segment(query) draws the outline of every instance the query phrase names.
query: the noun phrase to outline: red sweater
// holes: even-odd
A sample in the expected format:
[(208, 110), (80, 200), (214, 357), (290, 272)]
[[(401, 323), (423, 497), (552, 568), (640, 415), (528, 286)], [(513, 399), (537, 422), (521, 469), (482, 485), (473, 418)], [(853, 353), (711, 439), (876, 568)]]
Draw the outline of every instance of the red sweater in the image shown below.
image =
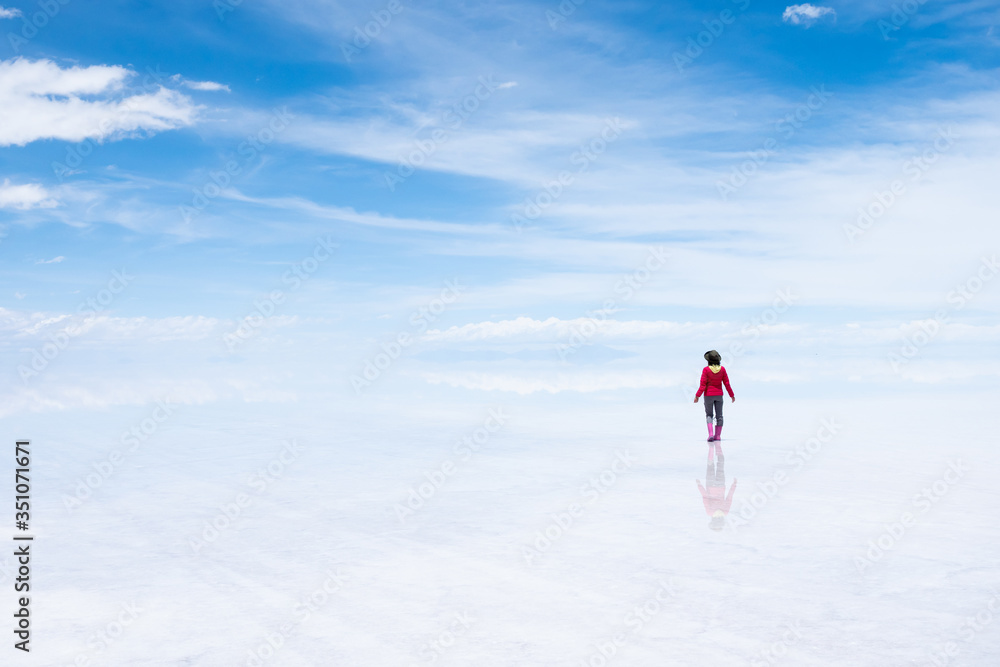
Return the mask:
[(723, 396), (722, 385), (724, 383), (727, 391), (732, 399), (734, 399), (734, 394), (729, 382), (728, 376), (725, 367), (720, 365), (720, 369), (717, 373), (712, 371), (710, 367), (706, 366), (703, 370), (698, 391), (695, 398), (700, 398), (703, 393), (708, 396)]
[(725, 487), (710, 487), (706, 490), (699, 480), (696, 481), (703, 498), (703, 502), (706, 512), (709, 516), (713, 516), (715, 511), (721, 510), (724, 514), (728, 514), (732, 503), (733, 494), (738, 481), (734, 479), (728, 494), (724, 499)]

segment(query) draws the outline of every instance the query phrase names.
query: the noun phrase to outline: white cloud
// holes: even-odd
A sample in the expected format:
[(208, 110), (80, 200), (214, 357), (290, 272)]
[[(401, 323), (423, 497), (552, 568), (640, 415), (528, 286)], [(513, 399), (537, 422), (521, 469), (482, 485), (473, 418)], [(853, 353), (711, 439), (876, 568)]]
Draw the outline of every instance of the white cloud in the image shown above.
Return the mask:
[[(565, 392), (589, 393), (633, 389), (664, 389), (680, 387), (691, 379), (679, 374), (672, 374), (651, 370), (634, 369), (622, 371), (595, 372), (591, 371), (571, 372), (527, 371), (523, 374), (476, 372), (423, 372), (422, 377), (427, 383), (471, 390), (512, 392), (522, 395), (544, 392), (554, 394)], [(803, 377), (789, 372), (745, 371), (740, 375), (743, 379), (758, 382), (777, 382), (784, 383), (800, 381)]]
[(594, 337), (609, 338), (643, 339), (701, 333), (720, 329), (720, 323), (685, 323), (665, 321), (621, 321), (609, 319), (604, 316), (597, 315), (593, 317), (565, 320), (553, 317), (543, 320), (521, 317), (511, 320), (481, 322), (452, 327), (446, 330), (430, 330), (424, 335), (425, 340), (437, 342), (457, 342), (480, 341), (491, 339), (532, 339), (555, 340), (564, 339), (576, 332), (594, 332)]
[(153, 343), (182, 340), (201, 340), (218, 335), (225, 327), (225, 323), (219, 319), (200, 316), (174, 316), (162, 318), (136, 317), (111, 317), (102, 315), (90, 318), (74, 316), (74, 327), (65, 327), (77, 335), (90, 334), (106, 341), (120, 341), (133, 340)]
[(6, 19), (15, 18), (21, 16), (22, 14), (20, 10), (15, 8), (7, 8), (0, 6), (0, 19)]
[(230, 92), (230, 89), (228, 85), (210, 81), (185, 81), (184, 85), (192, 89), (206, 91), (223, 91)]
[[(43, 186), (35, 184), (12, 185), (9, 179), (5, 179), (0, 186), (0, 208), (12, 208), (22, 210), (34, 208), (50, 208), (55, 207), (57, 203)], [(4, 110), (0, 110), (0, 117), (4, 115)], [(0, 128), (0, 133), (4, 132)]]
[[(423, 342), (441, 347), (473, 347), (481, 350), (528, 349), (524, 346), (541, 346), (555, 353), (557, 344), (569, 345), (572, 351), (599, 342), (638, 352), (642, 355), (659, 355), (662, 341), (669, 341), (672, 346), (703, 345), (716, 346), (730, 362), (734, 344), (766, 356), (793, 346), (827, 350), (874, 351), (883, 356), (899, 349), (906, 339), (934, 325), (933, 320), (923, 319), (896, 324), (882, 320), (863, 322), (855, 326), (797, 322), (783, 322), (767, 325), (749, 320), (690, 322), (627, 320), (608, 320), (603, 323), (596, 319), (584, 318), (565, 320), (553, 317), (543, 320), (521, 317), (512, 320), (477, 322), (442, 330), (430, 330), (421, 338)], [(950, 321), (941, 327), (934, 337), (934, 353), (950, 354), (958, 345), (994, 341), (1000, 333), (1000, 325), (976, 325)]]
[(801, 24), (808, 27), (823, 17), (829, 15), (834, 18), (837, 12), (831, 7), (817, 6), (807, 3), (794, 5), (787, 6), (782, 16), (783, 21), (797, 25)]
[(47, 264), (60, 263), (65, 260), (65, 256), (58, 256), (48, 260), (37, 260), (34, 264)]
[(219, 398), (217, 390), (204, 380), (188, 379), (169, 381), (160, 378), (139, 380), (107, 379), (101, 378), (87, 384), (59, 385), (42, 389), (27, 387), (14, 387), (0, 395), (0, 418), (18, 414), (69, 410), (74, 409), (104, 410), (119, 406), (139, 406), (156, 405), (158, 401), (168, 400), (169, 404), (178, 406), (199, 405), (211, 402)]
[(173, 75), (171, 79), (191, 89), (203, 91), (219, 91), (232, 92), (228, 85), (219, 83), (212, 81), (193, 81), (184, 79), (179, 75)]
[[(76, 313), (52, 314), (17, 311), (0, 307), (0, 334), (12, 335), (20, 341), (46, 341), (59, 332), (64, 332), (72, 338), (86, 336), (94, 343), (116, 344), (121, 342), (158, 343), (174, 341), (189, 341), (219, 339), (221, 345), (222, 336), (233, 331), (239, 325), (239, 321), (194, 315), (159, 317), (116, 317), (105, 314), (95, 315), (86, 311), (81, 303), (81, 312)], [(267, 319), (264, 329), (295, 326), (301, 319), (293, 315), (275, 315)]]
[[(137, 341), (156, 342), (201, 340), (212, 337), (221, 338), (222, 333), (235, 327), (235, 322), (202, 316), (174, 316), (159, 318), (141, 317), (114, 317), (103, 314), (97, 316), (79, 313), (50, 314), (35, 312), (17, 311), (0, 307), (0, 332), (13, 336), (22, 341), (31, 340), (46, 341), (53, 334), (63, 330), (72, 337), (88, 335), (97, 340), (116, 342), (131, 340)], [(276, 326), (287, 325), (290, 318), (273, 317), (270, 323)]]
[(148, 85), (138, 89), (128, 88), (125, 83), (135, 74), (124, 67), (101, 65), (63, 68), (48, 59), (33, 61), (23, 58), (0, 61), (0, 146), (11, 145), (22, 146), (40, 139), (57, 139), (76, 142), (88, 139), (104, 140), (138, 133), (173, 129), (193, 124), (198, 107), (185, 95), (158, 85)]
[(552, 373), (521, 376), (506, 374), (467, 372), (451, 373), (423, 373), (423, 379), (430, 384), (442, 384), (457, 388), (487, 391), (505, 391), (525, 395), (540, 392), (555, 394), (567, 391), (586, 393), (609, 390), (667, 388), (680, 386), (680, 380), (654, 371), (636, 371), (630, 372), (595, 373)]

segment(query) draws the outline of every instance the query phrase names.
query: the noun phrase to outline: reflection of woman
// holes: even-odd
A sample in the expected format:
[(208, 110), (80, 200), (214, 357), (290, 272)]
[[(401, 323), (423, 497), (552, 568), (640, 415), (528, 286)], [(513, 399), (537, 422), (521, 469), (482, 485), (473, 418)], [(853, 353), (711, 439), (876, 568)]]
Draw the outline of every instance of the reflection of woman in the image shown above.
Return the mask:
[[(735, 399), (726, 370), (721, 364), (721, 356), (716, 350), (710, 350), (703, 355), (709, 365), (703, 369), (699, 388), (694, 400), (696, 404), (700, 396), (704, 393), (705, 408), (708, 432), (708, 442), (721, 440), (721, 432), (723, 424), (723, 396), (722, 385), (724, 385), (734, 403)], [(715, 426), (713, 434), (713, 410), (715, 414)]]
[(712, 518), (708, 526), (715, 531), (722, 530), (725, 522), (725, 516), (729, 513), (733, 496), (737, 483), (735, 477), (727, 497), (724, 497), (725, 489), (724, 457), (720, 444), (712, 443), (709, 449), (706, 476), (706, 483), (707, 489), (696, 479), (707, 514)]

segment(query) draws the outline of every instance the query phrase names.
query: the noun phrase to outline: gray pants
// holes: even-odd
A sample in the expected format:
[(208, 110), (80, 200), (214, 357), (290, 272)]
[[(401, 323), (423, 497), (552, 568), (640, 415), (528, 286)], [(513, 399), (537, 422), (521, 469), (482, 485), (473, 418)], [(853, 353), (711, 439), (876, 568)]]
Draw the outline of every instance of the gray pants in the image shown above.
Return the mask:
[(706, 479), (706, 487), (726, 487), (724, 468), (724, 458), (721, 454), (717, 454), (715, 463), (710, 462), (707, 464)]
[(715, 414), (715, 423), (718, 427), (723, 425), (723, 396), (708, 396), (707, 393), (704, 397), (704, 401), (707, 423), (711, 425), (713, 421), (713, 409)]

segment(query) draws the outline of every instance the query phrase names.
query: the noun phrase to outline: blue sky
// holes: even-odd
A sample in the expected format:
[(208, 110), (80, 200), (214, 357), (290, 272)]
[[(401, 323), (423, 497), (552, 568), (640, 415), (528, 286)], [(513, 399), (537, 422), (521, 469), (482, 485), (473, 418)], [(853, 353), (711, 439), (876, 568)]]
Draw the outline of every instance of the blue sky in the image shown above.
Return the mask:
[[(103, 3), (101, 9), (71, 0), (47, 17), (37, 3), (3, 3), (0, 25), (0, 248), (7, 413), (148, 402), (172, 392), (197, 402), (287, 400), (329, 391), (361, 401), (368, 392), (468, 391), (589, 395), (620, 391), (673, 401), (701, 366), (701, 352), (743, 341), (748, 350), (725, 361), (747, 389), (775, 397), (794, 391), (949, 390), (974, 380), (996, 387), (997, 284), (988, 281), (958, 308), (948, 295), (974, 277), (996, 249), (998, 7), (991, 2), (912, 2), (905, 11), (870, 2), (552, 3), (264, 2)], [(401, 332), (417, 341), (363, 393), (350, 381)], [(276, 289), (281, 300), (234, 350), (223, 342)], [(670, 256), (627, 298), (615, 288), (658, 248)], [(123, 270), (135, 279), (91, 316), (79, 307)], [(69, 343), (34, 376), (18, 371), (69, 325)], [(450, 279), (464, 288), (424, 330), (411, 318), (439, 298)], [(318, 238), (338, 249), (295, 285), (283, 276), (316, 253)], [(920, 330), (935, 330), (913, 359), (894, 367), (888, 358)], [(869, 228), (857, 232), (859, 209), (873, 211), (895, 180), (899, 190)], [(763, 328), (757, 325), (782, 289), (796, 294), (794, 304)], [(558, 346), (595, 322), (599, 325), (571, 355), (556, 355)], [(942, 307), (949, 319), (936, 329), (929, 322)], [(970, 347), (981, 351), (978, 365), (965, 364)], [(353, 40), (368, 26), (371, 43)]]

